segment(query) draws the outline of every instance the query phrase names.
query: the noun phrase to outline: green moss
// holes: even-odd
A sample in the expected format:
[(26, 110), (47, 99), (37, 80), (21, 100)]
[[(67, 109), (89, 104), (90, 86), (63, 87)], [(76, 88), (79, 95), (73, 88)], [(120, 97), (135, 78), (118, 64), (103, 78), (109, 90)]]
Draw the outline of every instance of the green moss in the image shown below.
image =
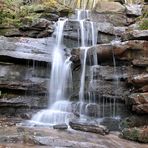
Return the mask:
[(139, 133), (137, 129), (135, 128), (131, 129), (124, 129), (122, 132), (124, 138), (129, 139), (134, 141), (138, 141)]
[[(4, 6), (2, 10), (0, 10), (0, 23), (2, 26), (11, 27), (19, 27), (23, 24), (31, 24), (34, 20), (38, 19), (41, 15), (41, 11), (42, 12), (46, 13), (45, 12), (49, 13), (55, 11), (59, 12), (60, 15), (60, 10), (65, 10), (65, 7), (57, 2), (56, 0), (50, 0), (40, 3), (34, 3), (30, 5), (23, 5), (22, 0), (6, 0), (4, 4), (5, 8)], [(69, 13), (68, 9), (66, 12), (68, 11), (68, 13)]]
[(144, 19), (140, 21), (139, 29), (144, 30), (148, 30), (148, 19)]

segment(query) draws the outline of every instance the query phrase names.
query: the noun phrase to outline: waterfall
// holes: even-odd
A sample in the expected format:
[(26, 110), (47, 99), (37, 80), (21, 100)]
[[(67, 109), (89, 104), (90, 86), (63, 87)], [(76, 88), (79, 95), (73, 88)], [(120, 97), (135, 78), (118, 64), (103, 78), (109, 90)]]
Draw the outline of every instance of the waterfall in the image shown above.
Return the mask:
[[(80, 50), (81, 50), (80, 54), (81, 54), (80, 58), (81, 62), (81, 70), (80, 87), (79, 93), (80, 109), (80, 118), (82, 115), (83, 105), (85, 101), (85, 88), (86, 70), (86, 65), (88, 50), (90, 46), (95, 46), (97, 43), (97, 28), (95, 23), (90, 21), (88, 21), (89, 17), (89, 10), (77, 10), (77, 20), (78, 20), (80, 25), (81, 41), (81, 46)], [(93, 54), (93, 64), (96, 65), (98, 64), (97, 60), (97, 56), (95, 48), (94, 47)], [(91, 84), (91, 81), (90, 82)]]
[(68, 118), (72, 117), (71, 109), (70, 105), (72, 104), (66, 99), (68, 99), (70, 90), (72, 87), (72, 81), (71, 64), (70, 57), (65, 57), (63, 49), (63, 32), (65, 24), (67, 20), (68, 19), (59, 19), (58, 23), (57, 21), (56, 36), (56, 45), (53, 51), (52, 60), (52, 64), (51, 75), (49, 91), (50, 94), (49, 99), (49, 108), (50, 109), (42, 110), (33, 116), (32, 121), (39, 124), (53, 124), (66, 123), (68, 122)]
[[(92, 36), (92, 46), (94, 46), (94, 49), (95, 47), (95, 46), (97, 43), (97, 26), (95, 22), (90, 22), (91, 24), (91, 28), (92, 34), (91, 32)], [(93, 63), (94, 65), (98, 65), (98, 62), (96, 49), (95, 49), (93, 51)]]
[[(116, 61), (113, 49), (112, 52), (113, 59), (114, 71), (114, 82), (115, 92), (114, 92), (116, 96), (117, 94), (117, 90), (119, 86), (119, 81), (117, 67)], [(113, 104), (113, 117), (117, 116), (116, 115), (116, 105), (117, 107), (116, 103), (116, 99), (114, 97)], [(120, 44), (121, 40), (116, 36), (116, 37), (111, 43), (112, 45), (116, 45)]]
[(85, 80), (86, 66), (86, 61), (88, 48), (85, 47), (83, 52), (81, 49), (81, 60), (82, 70), (80, 84), (79, 96), (80, 106), (80, 115), (82, 113), (82, 109), (84, 101), (84, 96), (85, 98), (84, 94), (85, 96), (84, 92), (85, 88)]

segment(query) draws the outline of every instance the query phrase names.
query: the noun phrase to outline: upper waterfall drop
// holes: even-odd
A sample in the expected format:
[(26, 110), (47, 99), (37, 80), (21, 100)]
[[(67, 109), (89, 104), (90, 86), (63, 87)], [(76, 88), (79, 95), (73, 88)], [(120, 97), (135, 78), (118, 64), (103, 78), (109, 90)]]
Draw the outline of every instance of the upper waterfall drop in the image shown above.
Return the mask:
[[(90, 46), (95, 46), (97, 43), (97, 26), (94, 22), (90, 21), (90, 12), (91, 11), (82, 9), (83, 10), (77, 10), (76, 12), (77, 16), (77, 20), (78, 20), (80, 26), (81, 40), (80, 54), (81, 68), (81, 73), (80, 84), (79, 95), (80, 109), (79, 108), (80, 115), (80, 119), (83, 115), (83, 105), (85, 102), (85, 94), (86, 74), (87, 68), (86, 64), (88, 56), (88, 51)], [(94, 50), (92, 54), (93, 54), (93, 65), (97, 65), (98, 64), (97, 59), (97, 55), (95, 49)]]

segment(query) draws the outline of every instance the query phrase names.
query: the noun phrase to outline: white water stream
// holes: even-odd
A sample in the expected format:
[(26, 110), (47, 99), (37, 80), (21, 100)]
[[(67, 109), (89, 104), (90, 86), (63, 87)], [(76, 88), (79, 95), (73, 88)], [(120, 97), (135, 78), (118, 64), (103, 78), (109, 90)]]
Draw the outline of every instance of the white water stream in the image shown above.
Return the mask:
[(72, 114), (71, 113), (71, 104), (68, 100), (69, 94), (72, 87), (72, 81), (71, 64), (70, 57), (65, 57), (63, 49), (63, 32), (65, 24), (67, 20), (68, 19), (59, 19), (58, 23), (57, 21), (56, 36), (56, 45), (53, 51), (52, 60), (52, 65), (50, 82), (49, 93), (50, 93), (49, 98), (49, 108), (50, 109), (42, 110), (33, 116), (32, 121), (39, 124), (55, 124), (66, 123), (68, 122), (68, 118), (70, 118)]
[[(97, 43), (97, 27), (95, 23), (91, 21), (88, 21), (88, 20), (90, 16), (89, 12), (90, 11), (82, 9), (84, 10), (78, 10), (76, 11), (77, 15), (77, 20), (78, 20), (80, 25), (81, 41), (81, 48), (80, 46), (81, 52), (80, 51), (81, 55), (80, 57), (81, 63), (81, 70), (80, 87), (79, 93), (80, 109), (80, 119), (83, 113), (83, 105), (85, 101), (85, 92), (86, 72), (87, 64), (86, 64), (88, 56), (88, 51), (90, 46), (95, 46)], [(96, 65), (97, 65), (97, 55), (94, 49), (93, 54), (93, 64)]]

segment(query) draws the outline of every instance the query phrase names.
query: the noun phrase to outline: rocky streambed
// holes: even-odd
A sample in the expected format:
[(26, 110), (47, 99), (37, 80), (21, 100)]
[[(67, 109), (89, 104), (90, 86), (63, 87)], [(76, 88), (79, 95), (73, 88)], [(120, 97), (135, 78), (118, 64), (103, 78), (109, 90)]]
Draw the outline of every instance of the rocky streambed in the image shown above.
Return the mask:
[(129, 148), (135, 147), (136, 148), (146, 148), (148, 144), (141, 144), (125, 140), (118, 137), (119, 133), (120, 132), (112, 132), (108, 135), (105, 135), (105, 136), (95, 133), (86, 132), (76, 131), (72, 129), (68, 129), (62, 130), (63, 129), (58, 129), (39, 127), (25, 127), (17, 125), (16, 127), (16, 123), (20, 122), (22, 120), (19, 118), (2, 118), (1, 116), (0, 121), (1, 125), (0, 126), (0, 146), (3, 147), (27, 147), (70, 147), (74, 148), (77, 147), (84, 148), (88, 147), (88, 148), (92, 147), (96, 148), (100, 147), (101, 148), (107, 147), (114, 148), (124, 147)]

